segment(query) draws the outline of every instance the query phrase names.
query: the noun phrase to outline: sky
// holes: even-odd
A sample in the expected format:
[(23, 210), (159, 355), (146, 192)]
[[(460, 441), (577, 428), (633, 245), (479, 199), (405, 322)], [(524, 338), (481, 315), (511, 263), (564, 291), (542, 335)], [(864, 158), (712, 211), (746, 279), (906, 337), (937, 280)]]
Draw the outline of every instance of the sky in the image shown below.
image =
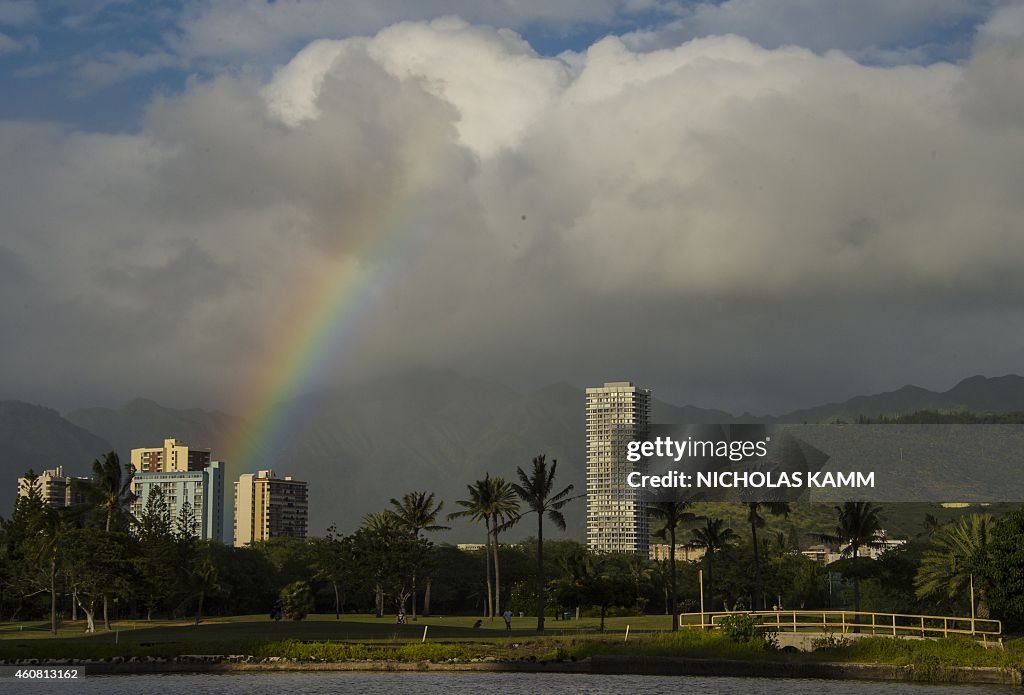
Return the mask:
[(278, 374), (277, 399), (345, 382), (424, 369), (449, 369), (527, 389), (559, 381), (585, 385), (630, 378), (667, 400), (741, 412), (779, 412), (913, 383), (943, 391), (968, 375), (1021, 372), (1024, 345), (1024, 3), (995, 0), (564, 0), (396, 0), (160, 2), (0, 0), (0, 395), (63, 408), (119, 404), (141, 395), (169, 405), (244, 411), (253, 384)]

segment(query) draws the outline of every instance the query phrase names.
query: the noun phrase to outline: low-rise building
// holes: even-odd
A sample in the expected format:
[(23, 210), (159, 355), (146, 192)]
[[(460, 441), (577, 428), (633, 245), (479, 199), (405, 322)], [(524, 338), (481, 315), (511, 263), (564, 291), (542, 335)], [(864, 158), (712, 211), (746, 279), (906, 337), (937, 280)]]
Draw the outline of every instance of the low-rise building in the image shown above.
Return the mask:
[(86, 501), (87, 490), (89, 483), (89, 478), (66, 475), (62, 466), (51, 469), (45, 469), (32, 480), (28, 477), (19, 477), (18, 482), (18, 494), (23, 497), (28, 495), (32, 485), (37, 488), (44, 503), (53, 508), (61, 508), (80, 504)]
[[(705, 553), (704, 548), (695, 548), (690, 546), (677, 544), (675, 553), (676, 561), (696, 561), (702, 559)], [(649, 559), (656, 561), (666, 561), (670, 559), (670, 544), (651, 544), (649, 548)]]

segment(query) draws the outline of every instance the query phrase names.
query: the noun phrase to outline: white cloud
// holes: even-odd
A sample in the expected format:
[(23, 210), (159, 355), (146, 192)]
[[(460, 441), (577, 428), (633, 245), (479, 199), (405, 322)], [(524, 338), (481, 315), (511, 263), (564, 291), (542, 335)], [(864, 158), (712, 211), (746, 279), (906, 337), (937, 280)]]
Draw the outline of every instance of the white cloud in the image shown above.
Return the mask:
[(739, 37), (704, 38), (666, 49), (640, 53), (612, 37), (564, 60), (539, 57), (514, 34), (453, 20), (396, 25), (370, 38), (313, 43), (269, 79), (224, 74), (153, 101), (137, 134), (102, 136), (22, 123), (0, 124), (0, 260), (23, 294), (0, 300), (0, 321), (11, 328), (0, 347), (0, 377), (13, 388), (68, 389), (97, 394), (175, 393), (180, 400), (224, 397), (265, 366), (265, 353), (317, 299), (310, 285), (358, 276), (336, 355), (325, 375), (367, 374), (415, 365), (456, 366), (482, 374), (587, 381), (611, 373), (634, 373), (650, 382), (727, 383), (742, 363), (745, 383), (728, 386), (740, 406), (743, 393), (768, 393), (785, 380), (794, 400), (824, 387), (843, 391), (838, 373), (915, 380), (956, 380), (959, 351), (993, 371), (1011, 371), (1020, 359), (1019, 303), (1024, 290), (1021, 181), (1024, 161), (1019, 90), (1004, 89), (1006, 76), (1019, 74), (1019, 43), (1001, 41), (997, 54), (981, 48), (965, 65), (885, 68), (861, 65), (842, 53), (790, 48), (768, 50)]
[(1017, 3), (1000, 8), (994, 12), (990, 18), (979, 28), (979, 38), (987, 41), (1010, 40), (1024, 38), (1024, 3)]

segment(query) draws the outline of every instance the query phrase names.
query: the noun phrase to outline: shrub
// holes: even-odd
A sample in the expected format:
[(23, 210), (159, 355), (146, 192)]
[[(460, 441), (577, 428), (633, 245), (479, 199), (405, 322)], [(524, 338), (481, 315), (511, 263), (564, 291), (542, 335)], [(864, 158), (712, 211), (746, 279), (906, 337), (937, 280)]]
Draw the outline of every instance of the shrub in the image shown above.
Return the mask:
[(719, 623), (723, 632), (729, 640), (734, 642), (759, 644), (766, 649), (773, 650), (778, 648), (777, 632), (762, 628), (760, 619), (748, 614), (735, 614), (723, 618)]
[(826, 630), (822, 637), (813, 639), (811, 643), (811, 647), (812, 651), (825, 650), (839, 650), (849, 647), (851, 643), (850, 639), (842, 635), (838, 636), (831, 630)]
[(314, 609), (314, 598), (309, 586), (305, 581), (296, 581), (284, 587), (279, 595), (282, 605), (282, 613), (284, 618), (299, 621), (305, 618)]
[(727, 616), (721, 619), (719, 623), (724, 634), (731, 640), (737, 642), (748, 642), (760, 638), (759, 620), (753, 616), (746, 614), (736, 614)]

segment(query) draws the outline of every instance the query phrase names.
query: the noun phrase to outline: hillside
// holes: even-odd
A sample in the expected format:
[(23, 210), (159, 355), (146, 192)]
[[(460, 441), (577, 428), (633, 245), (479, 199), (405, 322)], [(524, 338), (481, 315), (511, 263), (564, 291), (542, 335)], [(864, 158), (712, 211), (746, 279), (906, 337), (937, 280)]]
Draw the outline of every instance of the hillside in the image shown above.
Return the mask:
[[(559, 461), (559, 481), (585, 491), (584, 453), (583, 390), (563, 382), (523, 394), (498, 383), (441, 372), (424, 373), (374, 380), (361, 385), (303, 396), (278, 405), (277, 419), (293, 424), (262, 457), (245, 468), (270, 465), (276, 470), (310, 482), (311, 530), (318, 533), (332, 522), (347, 530), (353, 528), (366, 513), (384, 508), (390, 498), (415, 489), (430, 489), (446, 502), (445, 512), (454, 510), (456, 500), (465, 498), (466, 485), (488, 473), (514, 479), (516, 466), (527, 466), (533, 456), (542, 452)], [(235, 421), (234, 416), (197, 409), (176, 410), (139, 398), (118, 409), (90, 408), (61, 415), (42, 407), (8, 403), (0, 406), (0, 445), (4, 458), (0, 471), (10, 486), (25, 468), (63, 464), (71, 472), (85, 473), (92, 458), (112, 447), (125, 456), (132, 446), (155, 445), (170, 435), (223, 456), (224, 434)], [(802, 410), (761, 421), (788, 422), (819, 422), (842, 418), (852, 422), (860, 415), (893, 415), (927, 409), (992, 411), (1024, 410), (1024, 377), (1009, 376), (994, 378), (972, 377), (941, 393), (913, 386)], [(730, 413), (691, 406), (677, 406), (655, 400), (651, 407), (654, 422), (716, 423), (734, 421)], [(583, 500), (567, 506), (568, 535), (579, 538), (583, 536)], [(463, 524), (449, 538), (473, 541), (481, 533)], [(243, 472), (242, 462), (228, 460), (228, 481)], [(526, 525), (510, 537), (531, 533)]]
[(790, 423), (822, 423), (841, 419), (852, 423), (860, 416), (875, 418), (880, 415), (891, 416), (926, 410), (941, 411), (1007, 412), (1024, 410), (1024, 378), (1013, 374), (1000, 377), (975, 376), (964, 379), (946, 392), (936, 392), (909, 384), (894, 391), (855, 397), (846, 401), (797, 410), (767, 421)]
[(17, 494), (15, 481), (30, 468), (37, 471), (62, 465), (68, 474), (85, 475), (90, 471), (91, 462), (113, 448), (107, 440), (70, 422), (54, 410), (17, 401), (0, 401), (0, 475), (5, 487), (4, 494), (3, 514), (8, 513)]

